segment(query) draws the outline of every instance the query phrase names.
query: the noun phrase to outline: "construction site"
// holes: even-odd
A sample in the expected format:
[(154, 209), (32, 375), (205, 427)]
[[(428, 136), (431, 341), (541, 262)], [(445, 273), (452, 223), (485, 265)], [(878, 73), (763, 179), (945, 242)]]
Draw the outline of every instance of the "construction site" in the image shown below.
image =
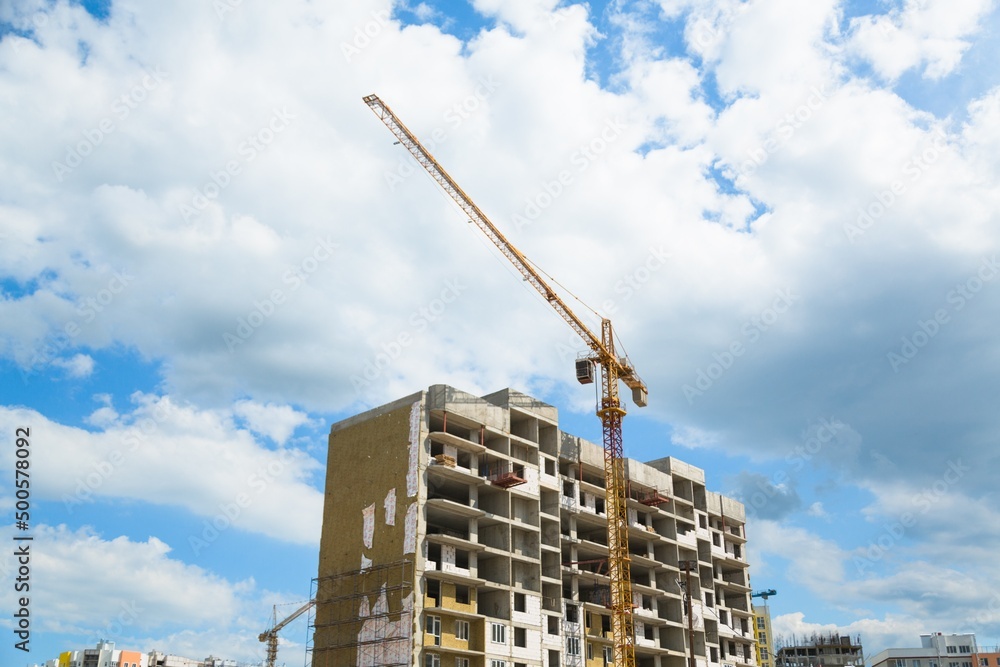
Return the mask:
[(0, 84), (9, 90), (4, 140), (0, 360), (8, 550), (0, 561), (8, 636), (0, 667), (909, 667), (1000, 667), (1000, 506), (993, 476), (1000, 463), (1000, 340), (995, 327), (1000, 305), (1000, 78), (1000, 2), (880, 2), (477, 0), (138, 3), (118, 0), (6, 2), (0, 16)]
[(576, 380), (584, 385), (596, 383), (603, 442), (597, 445), (560, 430), (557, 408), (510, 388), (480, 397), (440, 384), (334, 424), (331, 428), (318, 576), (308, 603), (259, 637), (268, 644), (268, 666), (276, 664), (278, 629), (314, 606), (309, 656), (313, 667), (755, 667), (758, 663), (742, 504), (706, 489), (705, 471), (669, 457), (643, 463), (623, 456), (621, 381), (638, 407), (647, 405), (647, 387), (617, 341), (610, 320), (602, 318), (598, 335), (568, 307), (537, 267), (515, 248), (380, 98), (372, 94), (363, 99), (398, 141), (590, 349), (575, 361)]

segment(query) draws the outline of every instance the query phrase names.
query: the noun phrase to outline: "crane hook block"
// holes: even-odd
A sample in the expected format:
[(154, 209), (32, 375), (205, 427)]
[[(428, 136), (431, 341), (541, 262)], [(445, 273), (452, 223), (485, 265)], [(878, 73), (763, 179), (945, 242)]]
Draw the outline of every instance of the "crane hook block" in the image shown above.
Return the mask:
[(594, 382), (594, 364), (592, 360), (588, 359), (579, 359), (575, 362), (576, 366), (576, 375), (577, 379), (580, 384), (590, 384)]

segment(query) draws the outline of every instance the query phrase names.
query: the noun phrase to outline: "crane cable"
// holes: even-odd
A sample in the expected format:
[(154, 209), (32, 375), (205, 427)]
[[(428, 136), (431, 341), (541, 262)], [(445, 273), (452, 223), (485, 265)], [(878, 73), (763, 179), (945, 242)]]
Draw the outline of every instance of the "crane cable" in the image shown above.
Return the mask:
[[(478, 242), (491, 250), (491, 256), (511, 274), (521, 279), (522, 287), (537, 297), (542, 299), (542, 303), (546, 303), (539, 291), (522, 284), (526, 282), (522, 274), (513, 267), (510, 262), (505, 260), (496, 245), (483, 237), (483, 235), (470, 230)], [(534, 270), (543, 275), (558, 286), (565, 294), (571, 297), (584, 308), (592, 313), (599, 321), (605, 319), (601, 314), (529, 258), (522, 255), (525, 262), (531, 266)], [(462, 217), (468, 220), (467, 214), (455, 200), (441, 188), (439, 183), (415, 159), (405, 146), (403, 148), (411, 159), (428, 180), (434, 184), (434, 190), (445, 200), (458, 210)], [(547, 308), (550, 312), (552, 308)]]
[[(493, 242), (489, 241), (474, 230), (469, 230), (479, 243), (490, 250), (490, 256), (509, 273), (519, 278), (522, 288), (544, 303), (544, 298), (537, 290), (526, 285), (526, 281), (520, 271), (516, 270), (509, 261), (505, 261), (500, 251)], [(443, 199), (458, 211), (462, 218), (466, 219), (468, 223), (475, 224), (472, 220), (468, 220), (468, 216), (456, 200), (441, 188), (439, 183), (423, 166), (418, 163), (410, 151), (398, 141), (393, 145), (400, 145), (414, 165), (435, 187), (431, 188)], [(527, 264), (560, 288), (563, 293), (569, 296), (601, 321), (605, 319), (601, 314), (550, 274), (522, 253), (522, 257)], [(618, 357), (629, 361), (629, 356), (619, 336), (614, 332), (614, 348)], [(595, 409), (599, 408), (601, 403), (600, 396), (595, 394)], [(553, 312), (549, 307), (545, 309)], [(632, 366), (630, 360), (628, 365)]]

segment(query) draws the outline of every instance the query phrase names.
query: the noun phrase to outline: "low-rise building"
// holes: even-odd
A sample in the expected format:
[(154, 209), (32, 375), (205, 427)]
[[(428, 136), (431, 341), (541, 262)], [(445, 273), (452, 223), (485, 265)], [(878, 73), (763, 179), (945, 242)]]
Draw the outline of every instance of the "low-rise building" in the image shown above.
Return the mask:
[(891, 648), (881, 651), (872, 658), (872, 667), (973, 667), (977, 662), (974, 657), (977, 653), (975, 634), (952, 634), (934, 633), (921, 636), (921, 648)]
[(139, 651), (120, 649), (116, 649), (114, 641), (100, 640), (93, 649), (88, 649), (62, 652), (57, 659), (45, 661), (45, 667), (148, 667), (147, 656)]
[(855, 642), (850, 636), (832, 635), (818, 635), (801, 644), (779, 647), (775, 658), (775, 667), (864, 667), (863, 648), (859, 637)]
[(149, 667), (203, 667), (204, 661), (195, 660), (175, 655), (165, 654), (155, 650), (149, 653), (150, 661)]
[(254, 667), (228, 660), (211, 656), (201, 661), (167, 654), (155, 650), (145, 654), (137, 650), (117, 649), (113, 641), (102, 640), (97, 643), (96, 648), (62, 652), (58, 658), (46, 661), (43, 667)]

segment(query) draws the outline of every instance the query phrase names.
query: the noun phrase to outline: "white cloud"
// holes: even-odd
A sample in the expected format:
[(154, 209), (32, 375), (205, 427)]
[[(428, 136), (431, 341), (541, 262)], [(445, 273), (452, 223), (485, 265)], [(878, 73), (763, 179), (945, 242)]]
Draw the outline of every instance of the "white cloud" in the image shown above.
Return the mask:
[(824, 507), (822, 502), (817, 501), (810, 505), (807, 510), (807, 515), (818, 518), (829, 519), (829, 515)]
[(249, 400), (243, 400), (235, 403), (233, 407), (234, 414), (246, 420), (250, 429), (256, 433), (267, 436), (279, 445), (284, 445), (295, 430), (302, 425), (310, 422), (308, 415), (285, 405), (267, 404), (262, 404)]
[[(753, 522), (751, 560), (765, 563), (773, 577), (774, 559), (788, 560), (786, 573), (790, 582), (803, 586), (813, 598), (838, 606), (856, 620), (835, 630), (845, 634), (861, 634), (868, 654), (890, 647), (914, 646), (919, 634), (934, 628), (954, 628), (977, 632), (985, 642), (1000, 630), (1000, 582), (994, 570), (996, 539), (985, 526), (997, 525), (995, 513), (959, 495), (948, 495), (925, 515), (908, 502), (902, 507), (915, 518), (905, 520), (893, 494), (886, 494), (877, 501), (891, 503), (878, 512), (870, 541), (848, 551), (833, 542), (807, 530), (770, 521)], [(775, 634), (807, 636), (813, 632), (834, 632), (834, 626), (805, 620), (804, 613), (791, 613), (775, 619)], [(960, 511), (959, 507), (976, 507), (972, 514)], [(922, 487), (915, 485), (908, 492), (919, 493)], [(844, 526), (846, 519), (842, 515), (837, 522)], [(864, 534), (856, 523), (853, 532)], [(903, 485), (896, 484), (896, 492), (903, 490)]]
[[(839, 67), (830, 57), (826, 40), (832, 36), (832, 20), (837, 10), (837, 2), (833, 0), (805, 3), (788, 0), (779, 0), (772, 2), (735, 3), (723, 20), (727, 23), (714, 28), (726, 34), (715, 69), (721, 91), (730, 96), (741, 94), (757, 95), (763, 93), (773, 95), (828, 80)], [(794, 24), (795, 30), (787, 29)]]
[(993, 0), (975, 0), (959, 3), (937, 0), (922, 1), (907, 0), (904, 8), (891, 10), (888, 14), (865, 16), (851, 20), (852, 33), (849, 47), (855, 53), (868, 60), (879, 75), (893, 81), (912, 68), (923, 66), (923, 76), (930, 79), (939, 79), (953, 72), (960, 62), (982, 20), (993, 7)]
[(700, 87), (701, 83), (698, 71), (687, 61), (675, 59), (666, 61), (639, 61), (633, 63), (627, 73), (632, 91), (640, 98), (642, 107), (653, 116), (648, 122), (653, 126), (661, 120), (666, 122), (667, 127), (662, 140), (664, 144), (676, 142), (684, 146), (695, 145), (705, 140), (711, 127), (714, 115), (710, 107), (701, 98)]
[[(171, 398), (137, 393), (132, 396), (133, 410), (114, 418), (103, 411), (94, 420), (102, 430), (91, 432), (56, 422), (33, 410), (0, 408), (0, 422), (10, 429), (30, 423), (35, 440), (57, 444), (33, 450), (32, 467), (35, 472), (32, 483), (36, 497), (62, 502), (69, 511), (99, 498), (139, 500), (154, 504), (181, 507), (210, 520), (227, 515), (227, 508), (237, 507), (236, 517), (229, 517), (235, 528), (301, 544), (318, 543), (322, 508), (322, 493), (310, 484), (312, 474), (322, 466), (299, 449), (270, 450), (259, 445), (248, 432), (233, 427), (231, 416), (222, 411), (204, 410), (174, 402)], [(272, 425), (272, 429), (279, 433), (288, 426)], [(279, 407), (270, 412), (284, 415)]]
[[(969, 121), (963, 129), (963, 142), (971, 160), (975, 166), (975, 171), (983, 181), (993, 177), (1000, 172), (1000, 110), (1000, 86), (969, 105)], [(994, 190), (993, 197), (997, 196)]]
[(519, 31), (530, 31), (542, 28), (549, 28), (555, 15), (554, 10), (559, 3), (555, 0), (475, 0), (472, 4), (478, 12), (488, 16), (495, 16), (507, 22)]
[[(73, 605), (77, 609), (63, 608), (62, 621), (87, 625), (107, 616), (94, 610), (102, 605), (118, 614), (119, 608), (134, 603), (137, 610), (135, 625), (141, 629), (154, 627), (168, 620), (188, 619), (196, 624), (233, 617), (238, 611), (238, 596), (233, 584), (226, 582), (196, 566), (185, 564), (168, 556), (172, 548), (153, 536), (144, 542), (135, 542), (123, 537), (106, 540), (86, 529), (71, 531), (63, 526), (52, 528), (40, 526), (36, 531), (36, 574), (40, 589), (39, 607)], [(96, 589), (103, 591), (100, 601), (87, 593)]]
[(753, 534), (756, 544), (755, 548), (762, 552), (781, 556), (789, 561), (787, 575), (791, 581), (804, 587), (813, 593), (825, 596), (832, 594), (842, 586), (845, 580), (844, 563), (848, 555), (835, 543), (803, 529), (768, 520), (754, 522)]
[(105, 406), (96, 410), (86, 418), (86, 422), (94, 426), (103, 427), (109, 426), (115, 422), (119, 416), (117, 412), (113, 407)]
[[(33, 527), (31, 570), (32, 610), (36, 613), (34, 630), (40, 633), (77, 633), (84, 636), (114, 638), (120, 647), (147, 651), (154, 648), (189, 657), (202, 657), (225, 650), (227, 659), (260, 660), (262, 651), (256, 635), (266, 627), (267, 611), (272, 603), (290, 602), (289, 598), (259, 590), (253, 579), (231, 581), (175, 557), (172, 547), (152, 535), (144, 541), (103, 535), (86, 526), (75, 530), (62, 526), (40, 525)], [(4, 584), (0, 598), (6, 608), (15, 608), (13, 585), (9, 585), (11, 555), (3, 556)], [(11, 627), (10, 618), (0, 621), (0, 625)]]
[(69, 376), (73, 378), (82, 378), (87, 377), (92, 374), (95, 364), (94, 359), (88, 355), (84, 354), (76, 354), (67, 359), (54, 359), (52, 364), (66, 370)]

